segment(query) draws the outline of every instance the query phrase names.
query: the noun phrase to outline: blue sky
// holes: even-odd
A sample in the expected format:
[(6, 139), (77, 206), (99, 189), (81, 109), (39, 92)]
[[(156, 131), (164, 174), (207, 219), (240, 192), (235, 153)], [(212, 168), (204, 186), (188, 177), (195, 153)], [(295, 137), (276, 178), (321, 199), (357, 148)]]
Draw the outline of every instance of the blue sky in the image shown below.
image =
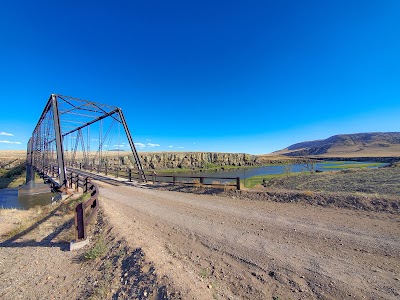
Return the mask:
[(86, 99), (121, 107), (125, 114), (135, 142), (145, 144), (141, 151), (200, 151), (243, 152), (257, 154), (273, 152), (296, 142), (325, 138), (335, 134), (380, 131), (400, 131), (400, 1), (320, 1), (58, 1), (0, 1), (0, 149), (24, 149), (33, 129), (50, 94), (54, 93)]

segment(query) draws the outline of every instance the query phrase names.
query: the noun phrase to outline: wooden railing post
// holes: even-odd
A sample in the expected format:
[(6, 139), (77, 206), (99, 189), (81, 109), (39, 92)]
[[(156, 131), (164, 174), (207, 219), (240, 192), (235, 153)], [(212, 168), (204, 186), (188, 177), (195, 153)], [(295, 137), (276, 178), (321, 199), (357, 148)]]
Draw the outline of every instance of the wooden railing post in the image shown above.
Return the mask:
[(76, 231), (77, 234), (76, 235), (77, 240), (86, 239), (85, 224), (85, 217), (83, 203), (79, 203), (76, 207), (75, 221)]
[(90, 192), (91, 198), (84, 202), (77, 204), (75, 208), (75, 217), (76, 237), (77, 241), (82, 240), (87, 240), (87, 229), (91, 221), (94, 217), (99, 207), (98, 200), (99, 194), (99, 190), (97, 186), (90, 181), (89, 177), (85, 177), (84, 186), (85, 192)]
[(76, 174), (75, 185), (75, 190), (77, 193), (79, 186), (79, 176), (80, 175)]
[(176, 176), (173, 176), (173, 185), (177, 184), (176, 183)]
[(128, 169), (128, 181), (131, 182), (132, 180), (132, 173), (131, 169)]
[(199, 177), (200, 181), (200, 184), (203, 185), (204, 183), (204, 177)]
[(85, 178), (84, 187), (84, 192), (87, 193), (88, 189), (88, 177)]
[(240, 177), (237, 177), (236, 180), (236, 186), (237, 190), (240, 190)]

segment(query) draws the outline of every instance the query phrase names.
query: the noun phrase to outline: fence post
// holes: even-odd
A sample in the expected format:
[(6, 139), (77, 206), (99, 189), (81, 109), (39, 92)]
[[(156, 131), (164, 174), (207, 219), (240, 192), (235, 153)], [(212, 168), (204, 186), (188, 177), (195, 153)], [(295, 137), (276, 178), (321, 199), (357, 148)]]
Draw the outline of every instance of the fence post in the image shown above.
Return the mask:
[(79, 163), (79, 169), (82, 169), (82, 163)]
[(237, 177), (236, 180), (236, 184), (237, 190), (240, 190), (240, 177)]
[(107, 167), (107, 163), (105, 166), (105, 174), (107, 177), (107, 171), (108, 171)]
[(69, 181), (69, 188), (72, 188), (73, 178), (73, 176), (71, 172), (69, 175), (69, 179), (68, 177)]
[(128, 179), (130, 183), (132, 180), (132, 173), (131, 169), (128, 169)]
[(80, 203), (76, 205), (75, 222), (77, 234), (76, 233), (77, 240), (85, 239), (86, 238), (85, 225), (85, 219), (84, 221), (85, 216), (84, 212), (83, 203)]
[(203, 185), (204, 183), (204, 177), (199, 177), (200, 181), (200, 184)]
[(79, 176), (80, 175), (76, 174), (75, 189), (76, 193), (78, 191), (79, 185)]
[(173, 176), (173, 185), (177, 184), (176, 183), (176, 176)]
[(84, 192), (87, 193), (88, 189), (88, 177), (85, 178), (84, 187)]

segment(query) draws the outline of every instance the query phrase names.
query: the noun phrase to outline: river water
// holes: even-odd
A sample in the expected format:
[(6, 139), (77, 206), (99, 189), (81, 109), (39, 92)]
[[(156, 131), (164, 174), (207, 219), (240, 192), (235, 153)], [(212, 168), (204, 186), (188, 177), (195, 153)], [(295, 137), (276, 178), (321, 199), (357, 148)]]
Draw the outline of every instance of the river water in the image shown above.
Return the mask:
[(18, 188), (12, 188), (0, 189), (0, 208), (14, 208), (27, 210), (36, 206), (40, 206), (45, 205), (52, 203), (53, 197), (57, 195), (51, 192), (49, 186), (48, 188), (49, 192), (42, 193), (31, 195), (18, 195)]
[[(280, 174), (285, 173), (285, 165), (268, 165), (268, 166), (234, 169), (218, 171), (211, 171), (187, 173), (177, 173), (161, 174), (164, 175), (175, 175), (180, 177), (189, 176), (219, 177), (227, 177), (234, 178), (238, 177), (241, 179), (243, 179), (259, 175)], [(346, 165), (351, 165), (355, 167), (357, 164), (361, 166), (367, 164), (376, 163), (374, 162), (366, 162), (344, 161), (331, 161), (333, 162), (326, 161), (328, 162), (315, 163), (315, 170), (319, 170), (324, 172), (329, 171), (333, 171), (338, 170), (347, 169)], [(290, 173), (308, 171), (304, 164), (293, 164), (292, 163)], [(374, 168), (383, 166), (388, 165), (385, 163), (380, 163), (375, 165), (367, 168)]]

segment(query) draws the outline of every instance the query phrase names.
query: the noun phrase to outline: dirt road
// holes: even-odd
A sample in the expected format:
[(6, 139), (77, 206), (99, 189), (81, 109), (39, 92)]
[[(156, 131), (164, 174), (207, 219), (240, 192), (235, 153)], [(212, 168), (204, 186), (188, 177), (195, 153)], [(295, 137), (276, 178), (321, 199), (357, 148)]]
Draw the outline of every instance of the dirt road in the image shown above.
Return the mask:
[(295, 203), (280, 203), (265, 201), (248, 201), (225, 197), (200, 195), (157, 190), (144, 187), (115, 187), (99, 182), (103, 208), (116, 229), (135, 247), (142, 247), (147, 256), (155, 263), (159, 276), (167, 276), (186, 299), (378, 299), (398, 299), (400, 295), (400, 215), (358, 211), (336, 208), (326, 208)]

